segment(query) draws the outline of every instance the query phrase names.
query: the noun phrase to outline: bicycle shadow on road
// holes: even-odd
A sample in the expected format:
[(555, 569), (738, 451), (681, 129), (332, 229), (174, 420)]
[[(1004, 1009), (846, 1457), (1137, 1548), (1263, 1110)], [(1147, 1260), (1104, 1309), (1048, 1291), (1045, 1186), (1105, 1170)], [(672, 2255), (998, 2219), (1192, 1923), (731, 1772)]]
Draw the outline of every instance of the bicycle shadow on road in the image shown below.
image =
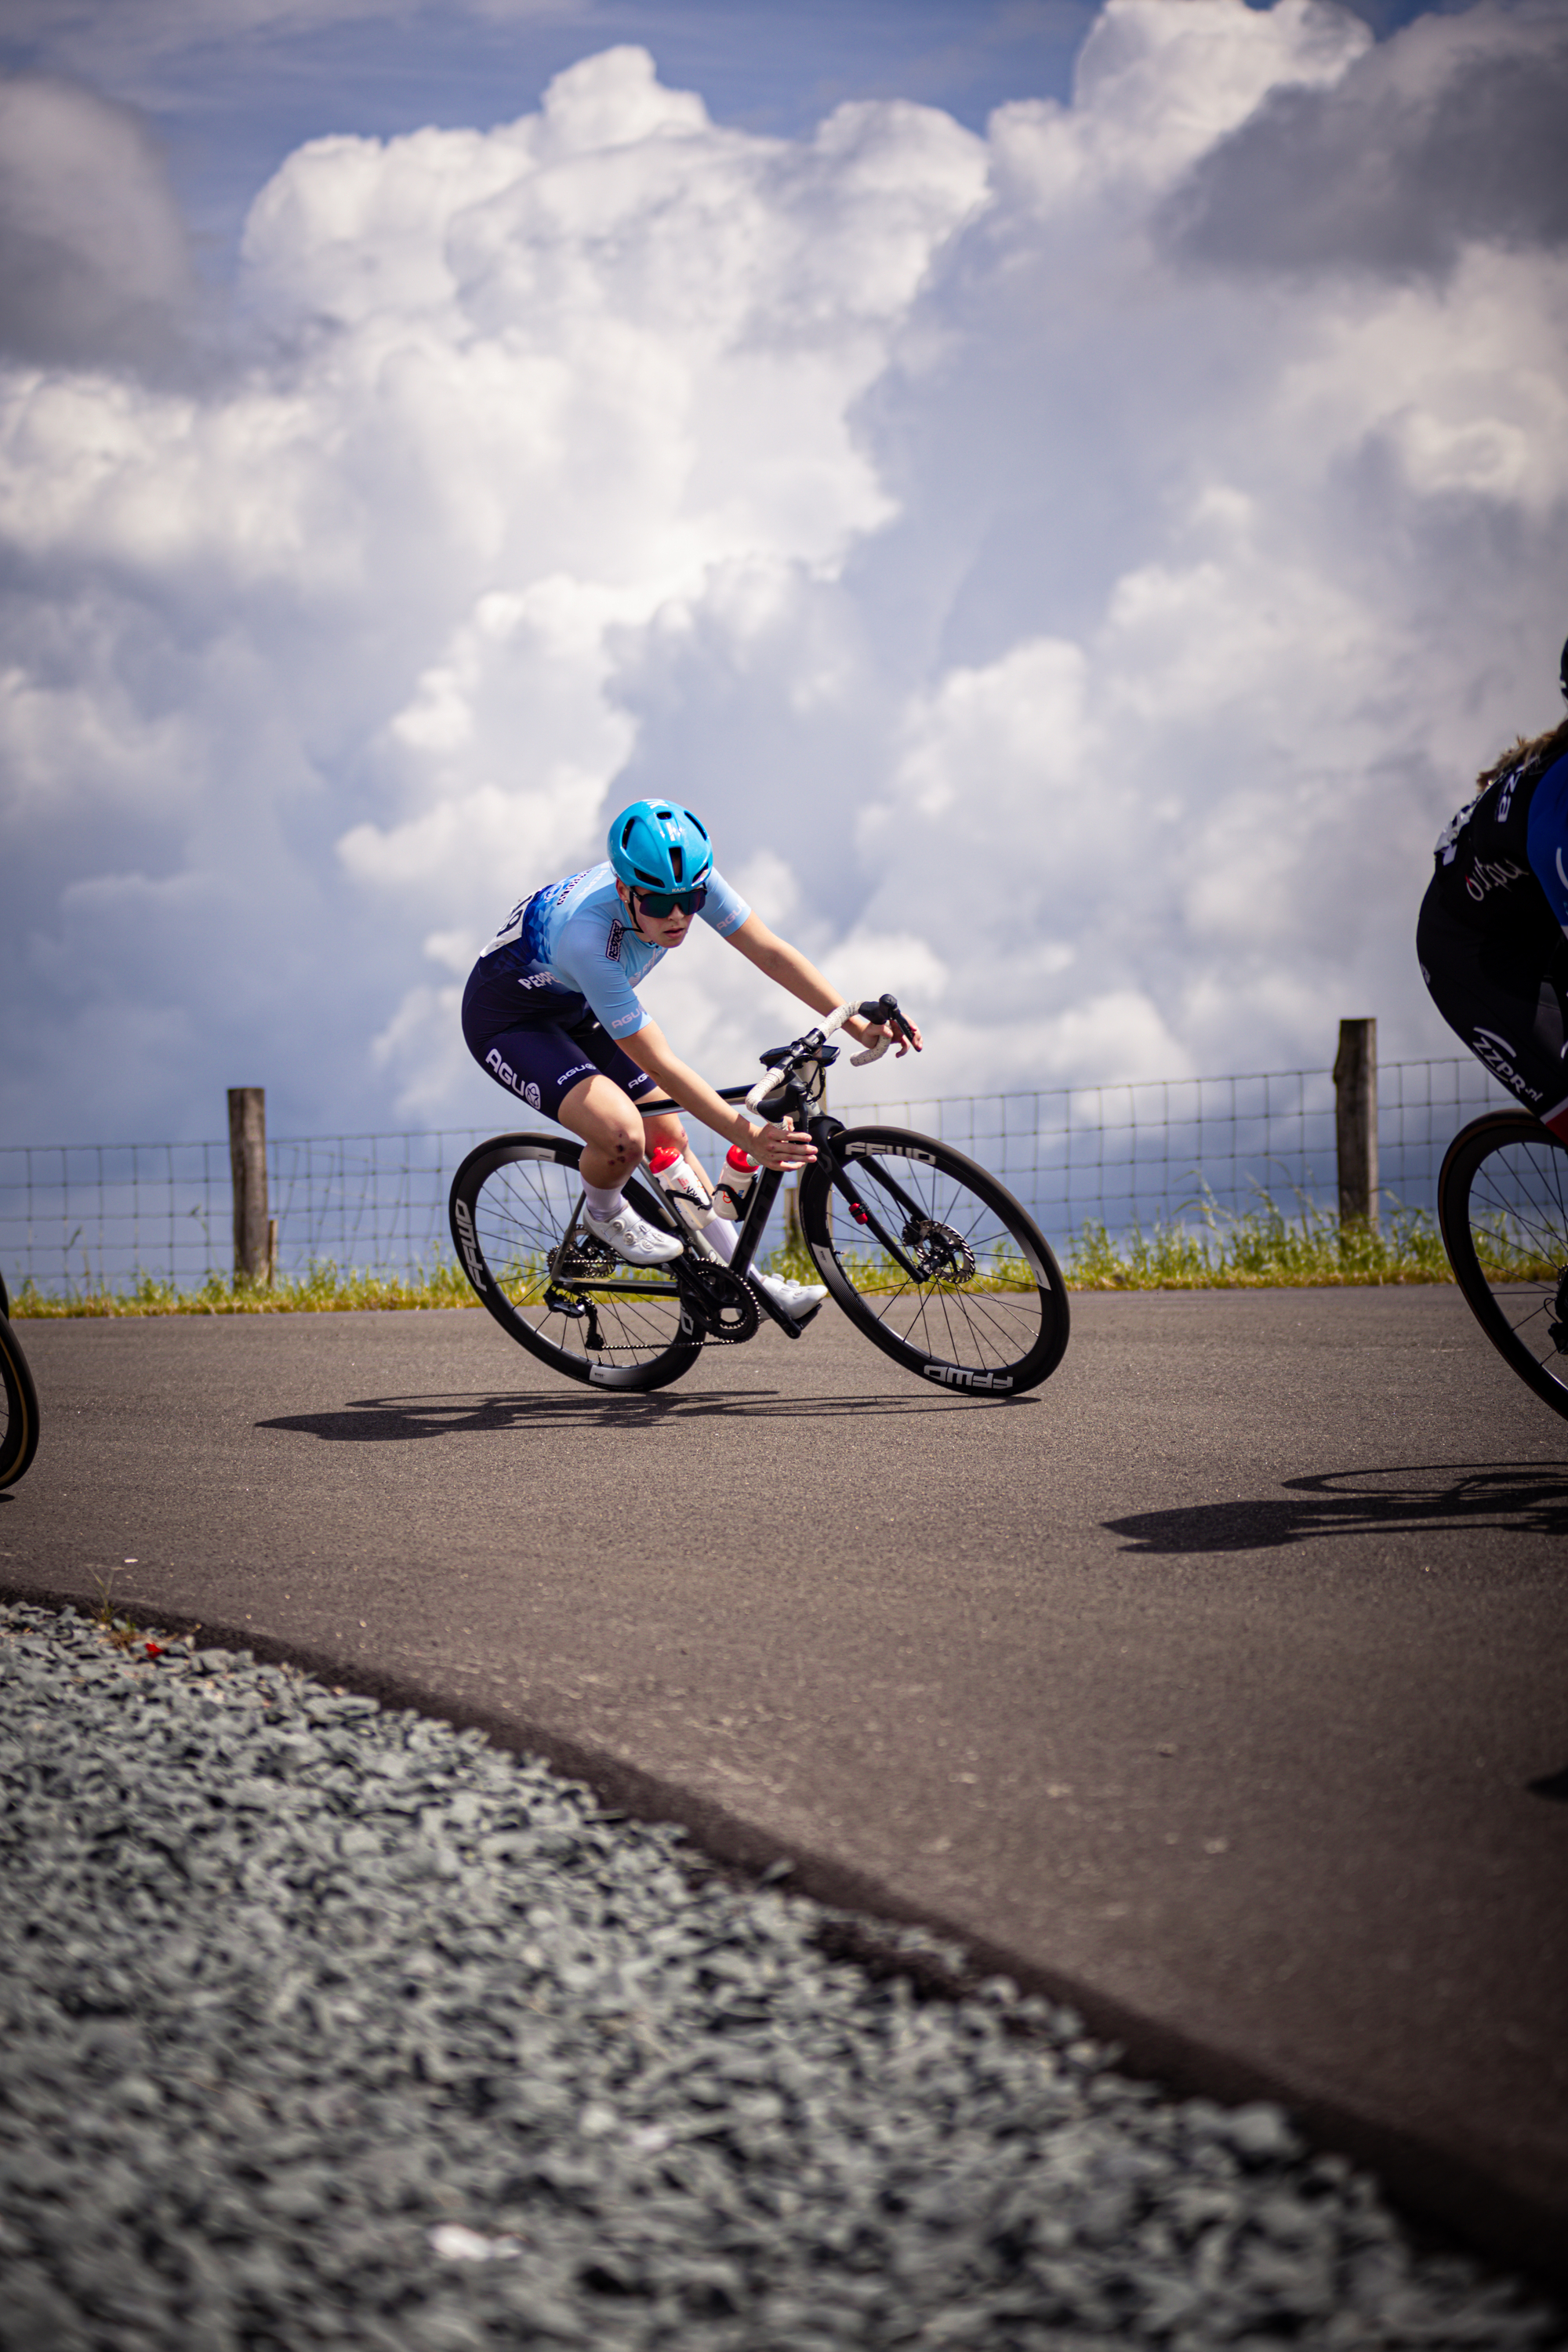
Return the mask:
[(1123, 1549), (1136, 1554), (1215, 1553), (1279, 1548), (1324, 1537), (1491, 1530), (1552, 1535), (1568, 1534), (1568, 1465), (1494, 1464), (1402, 1465), (1322, 1474), (1284, 1481), (1285, 1495), (1143, 1513), (1103, 1522), (1107, 1529), (1129, 1538)]
[(333, 1444), (395, 1442), (479, 1433), (552, 1431), (712, 1420), (797, 1420), (1010, 1410), (1036, 1403), (1034, 1396), (974, 1398), (927, 1388), (897, 1393), (800, 1397), (768, 1390), (731, 1391), (721, 1396), (608, 1395), (592, 1391), (564, 1395), (495, 1395), (483, 1392), (353, 1400), (338, 1410), (268, 1418), (255, 1427), (309, 1435)]

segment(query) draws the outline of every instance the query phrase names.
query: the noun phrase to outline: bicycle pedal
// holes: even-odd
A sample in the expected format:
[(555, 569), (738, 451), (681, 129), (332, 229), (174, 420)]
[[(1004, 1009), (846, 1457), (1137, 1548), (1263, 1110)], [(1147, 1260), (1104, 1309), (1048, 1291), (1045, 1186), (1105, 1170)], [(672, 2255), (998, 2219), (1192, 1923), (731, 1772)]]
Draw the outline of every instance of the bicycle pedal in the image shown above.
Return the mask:
[(748, 1285), (760, 1310), (791, 1339), (803, 1336), (804, 1326), (818, 1309), (814, 1306), (803, 1319), (798, 1320), (761, 1286)]

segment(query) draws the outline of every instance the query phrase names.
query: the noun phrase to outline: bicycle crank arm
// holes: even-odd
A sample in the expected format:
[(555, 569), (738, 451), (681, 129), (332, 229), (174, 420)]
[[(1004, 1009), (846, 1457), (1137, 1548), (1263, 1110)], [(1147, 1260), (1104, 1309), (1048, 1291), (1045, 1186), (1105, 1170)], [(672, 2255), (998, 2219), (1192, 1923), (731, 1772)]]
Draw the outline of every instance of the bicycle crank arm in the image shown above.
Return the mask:
[(804, 1337), (804, 1327), (773, 1298), (761, 1284), (748, 1285), (752, 1291), (760, 1309), (793, 1340)]

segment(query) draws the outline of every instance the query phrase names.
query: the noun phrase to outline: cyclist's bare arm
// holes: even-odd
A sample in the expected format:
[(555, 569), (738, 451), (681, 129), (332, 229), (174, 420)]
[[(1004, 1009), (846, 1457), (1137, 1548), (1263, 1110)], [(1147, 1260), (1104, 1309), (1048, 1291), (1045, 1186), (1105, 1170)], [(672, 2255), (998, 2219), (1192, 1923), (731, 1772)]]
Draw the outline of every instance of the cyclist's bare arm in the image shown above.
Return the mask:
[(653, 1077), (663, 1092), (731, 1144), (738, 1144), (768, 1167), (784, 1171), (816, 1159), (815, 1149), (808, 1136), (773, 1124), (763, 1126), (738, 1107), (725, 1103), (710, 1086), (673, 1054), (658, 1024), (648, 1022), (634, 1034), (619, 1041), (627, 1054)]
[[(818, 1013), (831, 1013), (846, 1002), (799, 950), (775, 934), (753, 912), (731, 938), (729, 942), (763, 973)], [(898, 1055), (922, 1048), (921, 1034), (913, 1024), (907, 1024), (907, 1034), (891, 1024), (874, 1024), (856, 1016), (843, 1024), (847, 1033), (863, 1045), (882, 1038), (895, 1044)]]

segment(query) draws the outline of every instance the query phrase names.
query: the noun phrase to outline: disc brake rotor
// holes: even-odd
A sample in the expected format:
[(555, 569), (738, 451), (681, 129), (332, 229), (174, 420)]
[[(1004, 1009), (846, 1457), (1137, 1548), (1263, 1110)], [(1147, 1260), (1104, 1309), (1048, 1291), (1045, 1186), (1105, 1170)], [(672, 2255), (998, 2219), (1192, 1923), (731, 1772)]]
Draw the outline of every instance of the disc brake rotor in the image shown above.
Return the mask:
[(911, 1219), (901, 1238), (922, 1280), (961, 1282), (973, 1278), (977, 1265), (973, 1249), (954, 1229), (928, 1218)]

